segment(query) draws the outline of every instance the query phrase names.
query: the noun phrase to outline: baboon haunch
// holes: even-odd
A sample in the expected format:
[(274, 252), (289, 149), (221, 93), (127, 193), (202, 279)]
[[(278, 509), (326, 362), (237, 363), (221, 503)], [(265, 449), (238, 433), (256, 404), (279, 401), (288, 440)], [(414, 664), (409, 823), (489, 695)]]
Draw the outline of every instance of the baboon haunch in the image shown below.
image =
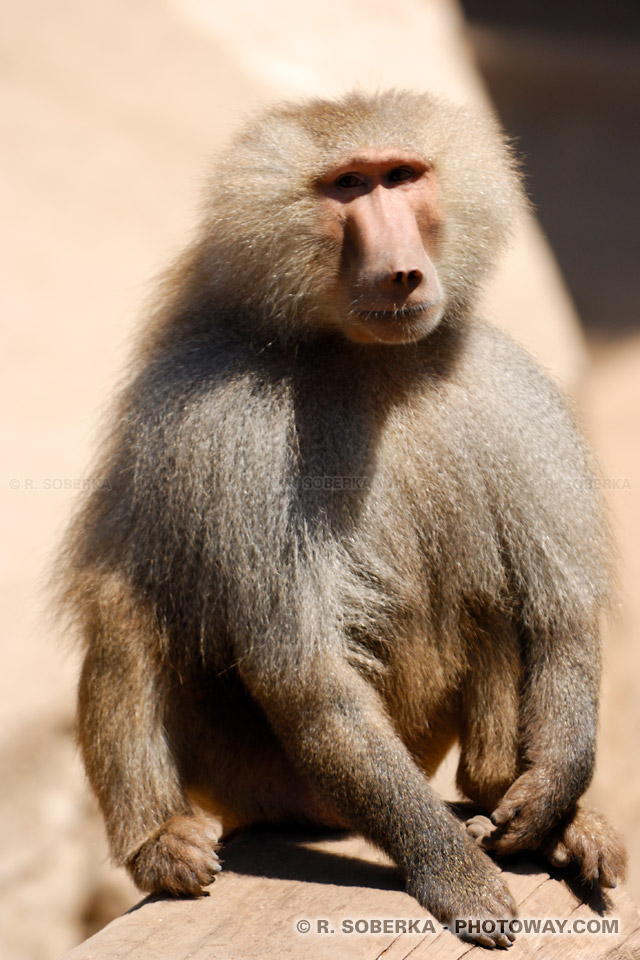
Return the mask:
[[(514, 901), (492, 862), (471, 836), (489, 832), (475, 820), (466, 834), (427, 782), (454, 740), (460, 740), (459, 790), (491, 813), (495, 830), (484, 842), (500, 853), (540, 848), (558, 863), (576, 858), (586, 879), (611, 886), (624, 869), (624, 853), (608, 824), (576, 805), (592, 777), (600, 669), (598, 619), (607, 598), (607, 538), (594, 489), (589, 455), (558, 392), (519, 347), (473, 314), (478, 292), (524, 201), (510, 155), (493, 123), (428, 96), (393, 92), (272, 108), (248, 126), (215, 167), (200, 234), (167, 279), (143, 338), (97, 474), (101, 481), (76, 517), (68, 544), (64, 594), (82, 627), (86, 649), (79, 694), (80, 741), (88, 776), (102, 806), (113, 854), (143, 890), (198, 893), (216, 873), (215, 832), (201, 810), (216, 816), (227, 830), (256, 821), (307, 821), (352, 827), (382, 847), (398, 863), (410, 892), (439, 918), (513, 915)], [(512, 937), (498, 934), (480, 942), (507, 947)]]

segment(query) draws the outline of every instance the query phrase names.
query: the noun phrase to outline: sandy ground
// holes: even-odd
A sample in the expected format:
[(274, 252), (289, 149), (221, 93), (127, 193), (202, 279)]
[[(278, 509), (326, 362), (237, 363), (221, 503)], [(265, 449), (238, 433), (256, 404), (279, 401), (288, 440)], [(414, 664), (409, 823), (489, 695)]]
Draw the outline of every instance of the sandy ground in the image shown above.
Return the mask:
[[(262, 4), (242, 0), (227, 4), (203, 0), (82, 2), (78, 0), (27, 0), (4, 10), (1, 48), (4, 80), (0, 93), (3, 150), (0, 159), (2, 314), (6, 324), (2, 412), (5, 439), (1, 487), (4, 552), (0, 569), (4, 628), (0, 649), (0, 776), (39, 792), (38, 764), (52, 758), (29, 730), (57, 728), (71, 714), (77, 662), (45, 615), (42, 588), (55, 545), (86, 473), (99, 416), (123, 368), (130, 338), (153, 277), (181, 247), (191, 228), (206, 157), (216, 149), (245, 112), (274, 97), (390, 85), (430, 88), (461, 98), (479, 96), (479, 84), (459, 33), (458, 13), (449, 2), (406, 2), (391, 13), (382, 0), (355, 0), (342, 4), (339, 31), (331, 5), (283, 0)], [(576, 394), (589, 432), (602, 461), (621, 552), (620, 604), (607, 638), (600, 760), (592, 797), (624, 831), (635, 862), (640, 862), (640, 833), (636, 818), (640, 781), (634, 739), (640, 717), (638, 689), (640, 602), (634, 590), (640, 571), (640, 453), (636, 445), (639, 423), (640, 341), (630, 340), (593, 355), (586, 349), (554, 263), (531, 224), (526, 224), (517, 248), (487, 297), (492, 314), (516, 332)], [(76, 861), (46, 862), (50, 888), (38, 887), (39, 844), (49, 845), (62, 820), (83, 808), (81, 777), (73, 760), (63, 753), (64, 783), (73, 783), (73, 801), (43, 803), (32, 815), (39, 828), (31, 830), (17, 790), (14, 805), (3, 804), (7, 848), (32, 852), (0, 863), (0, 891), (8, 904), (27, 874), (43, 901), (78, 868)], [(29, 956), (47, 958), (67, 946), (64, 931), (32, 950)], [(30, 744), (27, 774), (14, 746), (22, 740)], [(640, 874), (633, 865), (628, 889), (640, 900)], [(25, 894), (20, 901), (26, 919), (34, 898)], [(63, 909), (69, 909), (77, 888), (72, 885)], [(18, 931), (12, 956), (21, 957)], [(48, 775), (47, 790), (55, 792), (55, 777)]]

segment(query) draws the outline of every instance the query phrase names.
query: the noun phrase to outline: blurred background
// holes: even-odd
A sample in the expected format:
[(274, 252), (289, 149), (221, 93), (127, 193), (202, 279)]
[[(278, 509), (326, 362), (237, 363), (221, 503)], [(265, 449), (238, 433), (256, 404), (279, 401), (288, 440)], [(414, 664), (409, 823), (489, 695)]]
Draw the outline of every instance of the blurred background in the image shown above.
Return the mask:
[[(491, 102), (519, 148), (535, 213), (522, 224), (517, 243), (487, 292), (483, 311), (520, 338), (572, 395), (602, 465), (603, 483), (619, 547), (619, 592), (605, 639), (605, 670), (598, 770), (589, 798), (623, 831), (631, 854), (630, 894), (640, 902), (640, 769), (638, 762), (640, 643), (640, 321), (639, 304), (640, 10), (635, 0), (612, 3), (535, 0), (409, 0), (392, 6), (385, 0), (306, 0), (233, 0), (24, 0), (3, 6), (0, 42), (2, 152), (0, 156), (0, 296), (5, 324), (2, 493), (4, 550), (0, 570), (4, 626), (0, 648), (0, 955), (7, 960), (53, 960), (139, 898), (123, 874), (109, 868), (103, 835), (72, 744), (76, 652), (47, 615), (43, 585), (57, 542), (88, 472), (99, 419), (126, 365), (131, 339), (154, 278), (190, 236), (208, 156), (215, 152), (247, 111), (276, 98), (395, 86), (434, 90), (455, 99)], [(438, 777), (438, 788), (453, 798), (452, 758)]]

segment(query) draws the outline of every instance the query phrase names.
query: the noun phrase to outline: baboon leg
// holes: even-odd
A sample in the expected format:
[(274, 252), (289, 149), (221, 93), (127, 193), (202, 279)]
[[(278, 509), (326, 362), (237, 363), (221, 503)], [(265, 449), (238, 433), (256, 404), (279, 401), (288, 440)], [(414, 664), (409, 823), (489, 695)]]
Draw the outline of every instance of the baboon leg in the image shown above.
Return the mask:
[(497, 617), (481, 629), (478, 623), (469, 646), (469, 672), (461, 694), (460, 758), (456, 779), (457, 786), (464, 795), (480, 805), (487, 813), (491, 812), (517, 777), (519, 760), (520, 706), (519, 702), (522, 670), (517, 638), (507, 622)]

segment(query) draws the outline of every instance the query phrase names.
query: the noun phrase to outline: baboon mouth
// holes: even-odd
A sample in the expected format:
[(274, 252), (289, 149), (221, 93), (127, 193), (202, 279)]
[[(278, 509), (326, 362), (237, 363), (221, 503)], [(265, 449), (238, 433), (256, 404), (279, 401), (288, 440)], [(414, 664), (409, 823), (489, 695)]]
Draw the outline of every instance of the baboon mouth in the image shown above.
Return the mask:
[(365, 320), (380, 320), (389, 321), (409, 319), (430, 309), (436, 305), (435, 302), (424, 302), (418, 304), (408, 305), (387, 310), (362, 310), (358, 311), (358, 315)]

